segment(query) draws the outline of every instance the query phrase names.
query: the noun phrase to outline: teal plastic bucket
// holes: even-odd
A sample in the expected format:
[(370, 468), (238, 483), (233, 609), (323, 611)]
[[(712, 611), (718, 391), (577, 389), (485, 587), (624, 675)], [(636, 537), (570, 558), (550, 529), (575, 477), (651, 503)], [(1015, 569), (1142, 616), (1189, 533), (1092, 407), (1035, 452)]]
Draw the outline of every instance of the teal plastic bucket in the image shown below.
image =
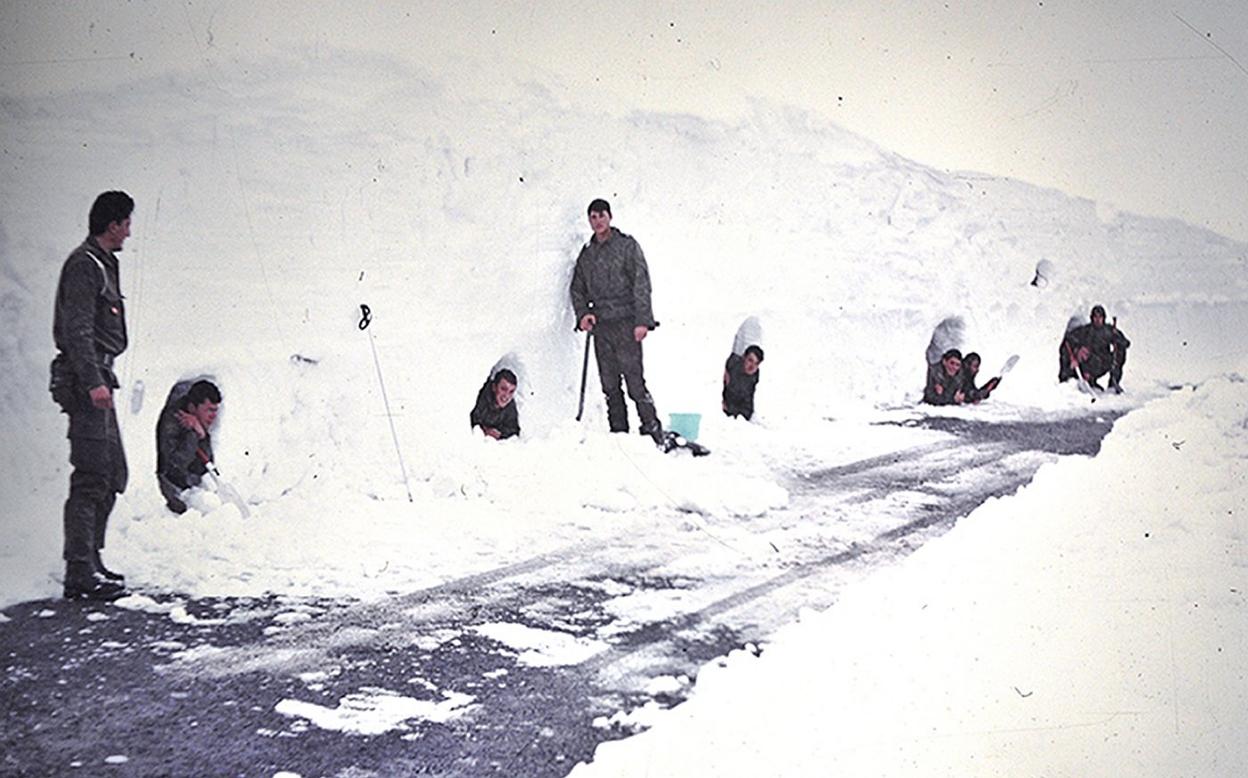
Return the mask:
[(690, 441), (696, 441), (699, 431), (701, 414), (697, 413), (670, 413), (670, 419), (669, 430), (676, 433), (681, 436)]

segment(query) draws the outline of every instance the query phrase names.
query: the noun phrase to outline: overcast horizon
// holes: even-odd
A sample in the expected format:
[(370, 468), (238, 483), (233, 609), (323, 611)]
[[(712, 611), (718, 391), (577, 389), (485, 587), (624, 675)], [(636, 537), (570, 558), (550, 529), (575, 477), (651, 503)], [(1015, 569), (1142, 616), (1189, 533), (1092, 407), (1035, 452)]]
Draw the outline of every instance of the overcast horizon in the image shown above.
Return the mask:
[(673, 111), (718, 118), (740, 116), (759, 98), (809, 110), (890, 150), (938, 169), (1009, 177), (1146, 215), (1176, 217), (1239, 240), (1248, 240), (1242, 205), (1248, 198), (1248, 136), (1241, 132), (1248, 108), (1248, 4), (1194, 2), (1090, 2), (1072, 8), (1050, 3), (989, 3), (965, 10), (938, 3), (911, 3), (883, 10), (862, 0), (842, 4), (834, 11), (814, 2), (786, 2), (783, 13), (730, 2), (693, 10), (674, 3), (610, 4), (555, 2), (525, 8), (479, 1), (428, 7), (400, 4), (360, 7), (347, 3), (211, 3), (2, 3), (0, 16), (0, 93), (29, 96), (98, 88), (191, 68), (219, 75), (272, 57), (328, 57), (333, 51), (364, 52), (405, 60), (445, 75), (446, 62), (463, 62), (456, 87), (489, 95), (494, 71), (533, 81), (557, 100), (610, 111)]

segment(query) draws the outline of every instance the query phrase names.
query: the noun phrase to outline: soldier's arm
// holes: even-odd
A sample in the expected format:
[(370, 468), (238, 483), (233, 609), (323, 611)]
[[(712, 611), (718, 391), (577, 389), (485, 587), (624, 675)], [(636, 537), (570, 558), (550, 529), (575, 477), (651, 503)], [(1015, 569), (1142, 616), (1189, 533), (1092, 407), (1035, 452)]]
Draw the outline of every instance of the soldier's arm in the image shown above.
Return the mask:
[(520, 425), (518, 419), (518, 411), (514, 402), (512, 402), (505, 408), (498, 427), (501, 439), (513, 436), (519, 435), (520, 431)]
[(937, 390), (943, 389), (937, 381), (933, 372), (929, 369), (925, 387), (923, 400), (927, 403), (935, 405), (944, 404), (944, 400), (942, 396), (942, 392)]
[(161, 427), (160, 448), (161, 459), (164, 463), (165, 476), (176, 476), (175, 480), (185, 480), (191, 465), (196, 459), (196, 451), (199, 445), (198, 435), (192, 430), (184, 428), (174, 420), (169, 420)]
[(58, 303), (61, 307), (64, 340), (63, 349), (83, 391), (106, 385), (106, 380), (97, 363), (94, 333), (96, 302), (102, 283), (101, 270), (89, 257), (80, 254), (71, 259), (65, 266)]
[(633, 284), (634, 322), (635, 326), (644, 326), (652, 329), (655, 323), (652, 309), (651, 296), (651, 282), (645, 257), (640, 245), (634, 240), (632, 244), (631, 272)]
[(492, 398), (489, 397), (488, 382), (479, 392), (476, 401), (470, 415), (470, 427), (485, 426), (484, 422), (488, 408), (487, 402), (492, 403)]
[(576, 261), (570, 286), (570, 295), (578, 328), (584, 316), (590, 313), (589, 302), (590, 302), (588, 286), (582, 260), (585, 254), (585, 249), (582, 250)]

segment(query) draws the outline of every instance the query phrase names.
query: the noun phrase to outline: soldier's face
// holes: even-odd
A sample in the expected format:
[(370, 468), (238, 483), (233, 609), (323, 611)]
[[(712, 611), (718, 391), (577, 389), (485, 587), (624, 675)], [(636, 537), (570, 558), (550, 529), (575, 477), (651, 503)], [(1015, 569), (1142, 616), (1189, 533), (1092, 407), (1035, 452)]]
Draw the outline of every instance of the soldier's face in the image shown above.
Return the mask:
[(950, 376), (954, 376), (961, 370), (961, 359), (951, 356), (943, 360), (943, 365), (946, 372)]
[(209, 400), (205, 400), (197, 406), (191, 406), (192, 413), (198, 420), (203, 428), (206, 430), (214, 423), (219, 411), (219, 404)]
[(589, 214), (589, 221), (591, 228), (596, 236), (601, 238), (608, 234), (610, 229), (611, 217), (610, 213), (603, 211), (591, 211)]
[(1097, 313), (1091, 316), (1091, 321), (1094, 327), (1098, 328), (1103, 326), (1105, 322), (1105, 316), (1101, 314)]
[(971, 375), (976, 375), (980, 367), (980, 362), (976, 360), (972, 360), (964, 363), (967, 370)]
[(106, 238), (112, 246), (111, 250), (116, 251), (121, 249), (125, 240), (131, 235), (131, 219), (128, 217), (122, 221), (110, 223), (107, 229)]
[(751, 353), (744, 357), (742, 365), (744, 372), (748, 375), (754, 375), (758, 371), (760, 363), (756, 355)]
[(494, 387), (494, 395), (497, 408), (502, 408), (512, 401), (516, 387), (515, 385), (505, 379), (498, 380)]

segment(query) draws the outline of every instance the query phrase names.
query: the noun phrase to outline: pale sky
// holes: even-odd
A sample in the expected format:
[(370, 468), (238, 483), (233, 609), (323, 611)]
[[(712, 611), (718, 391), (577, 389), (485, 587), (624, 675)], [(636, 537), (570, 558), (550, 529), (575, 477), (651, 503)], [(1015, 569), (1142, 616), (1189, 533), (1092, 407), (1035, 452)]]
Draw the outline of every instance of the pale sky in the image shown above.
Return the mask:
[(361, 51), (390, 57), (428, 68), (456, 88), (489, 95), (492, 72), (539, 81), (562, 103), (622, 112), (637, 108), (731, 118), (749, 110), (751, 97), (807, 109), (889, 149), (938, 169), (1008, 176), (1145, 214), (1177, 217), (1248, 242), (1248, 3), (1241, 0), (1127, 0), (948, 2), (669, 2), (411, 3), (213, 1), (178, 2), (0, 2), (0, 93), (26, 96), (104, 87), (177, 69), (246, 67), (267, 56)]

